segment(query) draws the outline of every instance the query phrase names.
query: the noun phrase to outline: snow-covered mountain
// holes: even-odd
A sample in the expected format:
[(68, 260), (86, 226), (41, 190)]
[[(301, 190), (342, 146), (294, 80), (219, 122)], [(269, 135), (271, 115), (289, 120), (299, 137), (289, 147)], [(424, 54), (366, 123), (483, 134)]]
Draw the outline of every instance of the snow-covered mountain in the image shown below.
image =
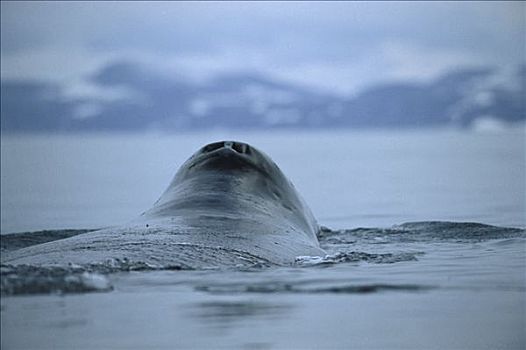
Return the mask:
[(68, 85), (57, 85), (28, 81), (1, 81), (1, 132), (133, 131), (154, 130), (171, 131), (220, 127), (231, 128), (312, 128), (373, 127), (392, 128), (446, 126), (450, 125), (463, 127), (472, 125), (481, 119), (508, 122), (524, 121), (526, 117), (526, 66), (506, 70), (489, 68), (471, 69), (459, 69), (428, 83), (392, 83), (373, 86), (352, 97), (341, 97), (274, 80), (260, 75), (247, 73), (225, 74), (204, 82), (196, 82), (182, 77), (164, 74), (139, 64), (128, 62), (113, 62), (85, 80)]

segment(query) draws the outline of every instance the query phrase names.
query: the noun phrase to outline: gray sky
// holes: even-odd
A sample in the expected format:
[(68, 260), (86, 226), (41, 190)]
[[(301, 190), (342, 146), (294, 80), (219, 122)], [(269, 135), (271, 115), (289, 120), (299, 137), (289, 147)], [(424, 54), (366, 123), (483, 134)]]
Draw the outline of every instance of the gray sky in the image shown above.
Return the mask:
[(65, 81), (77, 81), (110, 60), (124, 58), (144, 62), (171, 74), (187, 75), (197, 79), (209, 77), (213, 73), (232, 70), (256, 71), (293, 82), (303, 83), (348, 94), (372, 83), (394, 80), (426, 80), (459, 66), (488, 64), (506, 66), (525, 62), (526, 6), (524, 2), (301, 2), (147, 2), (9, 2), (1, 1), (1, 38), (2, 78), (32, 78)]

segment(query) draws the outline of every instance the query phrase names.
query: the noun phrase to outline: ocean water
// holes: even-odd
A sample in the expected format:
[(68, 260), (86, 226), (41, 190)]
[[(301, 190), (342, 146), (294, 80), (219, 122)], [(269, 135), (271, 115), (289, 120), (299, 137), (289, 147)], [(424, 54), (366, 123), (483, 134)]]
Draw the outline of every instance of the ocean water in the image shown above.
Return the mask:
[[(54, 230), (40, 235), (46, 240), (57, 238), (68, 229), (95, 229), (128, 222), (150, 207), (165, 188), (180, 165), (201, 145), (226, 138), (249, 142), (272, 157), (304, 197), (321, 225), (328, 227), (319, 238), (329, 257), (299, 257), (293, 266), (231, 270), (172, 271), (130, 267), (111, 272), (75, 270), (55, 271), (23, 271), (3, 266), (1, 313), (2, 348), (88, 348), (238, 348), (242, 349), (321, 348), (433, 348), (484, 349), (525, 347), (526, 307), (526, 164), (524, 129), (481, 133), (448, 130), (426, 131), (351, 131), (250, 133), (219, 130), (205, 133), (164, 135), (1, 136), (1, 234), (42, 230)], [(24, 239), (4, 239), (2, 250), (24, 243)], [(32, 278), (43, 286), (25, 283)]]

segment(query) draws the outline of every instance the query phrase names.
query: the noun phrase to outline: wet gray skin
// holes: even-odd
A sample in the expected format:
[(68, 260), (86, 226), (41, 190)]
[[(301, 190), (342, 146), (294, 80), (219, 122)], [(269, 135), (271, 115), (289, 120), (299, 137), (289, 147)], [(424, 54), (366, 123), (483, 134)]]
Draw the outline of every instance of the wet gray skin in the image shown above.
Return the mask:
[(292, 264), (297, 256), (322, 256), (326, 253), (319, 248), (316, 234), (319, 228), (310, 210), (294, 187), (277, 166), (267, 155), (245, 143), (230, 141), (221, 141), (204, 146), (183, 164), (166, 190), (154, 205), (137, 219), (127, 225), (88, 233), (69, 238), (25, 248), (7, 254), (2, 259), (2, 263), (46, 265), (107, 263), (113, 261), (142, 262), (156, 267), (177, 266), (196, 268), (242, 266), (257, 264)]

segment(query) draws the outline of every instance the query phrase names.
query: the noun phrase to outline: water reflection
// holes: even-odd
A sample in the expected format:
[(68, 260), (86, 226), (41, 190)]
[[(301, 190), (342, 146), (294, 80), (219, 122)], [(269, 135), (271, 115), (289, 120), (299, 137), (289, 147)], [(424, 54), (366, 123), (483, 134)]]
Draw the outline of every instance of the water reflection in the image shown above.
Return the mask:
[(280, 319), (287, 317), (293, 308), (293, 305), (288, 303), (279, 303), (263, 302), (252, 300), (212, 300), (191, 305), (190, 316), (194, 318), (208, 326), (224, 330), (243, 324), (260, 321), (268, 321)]

